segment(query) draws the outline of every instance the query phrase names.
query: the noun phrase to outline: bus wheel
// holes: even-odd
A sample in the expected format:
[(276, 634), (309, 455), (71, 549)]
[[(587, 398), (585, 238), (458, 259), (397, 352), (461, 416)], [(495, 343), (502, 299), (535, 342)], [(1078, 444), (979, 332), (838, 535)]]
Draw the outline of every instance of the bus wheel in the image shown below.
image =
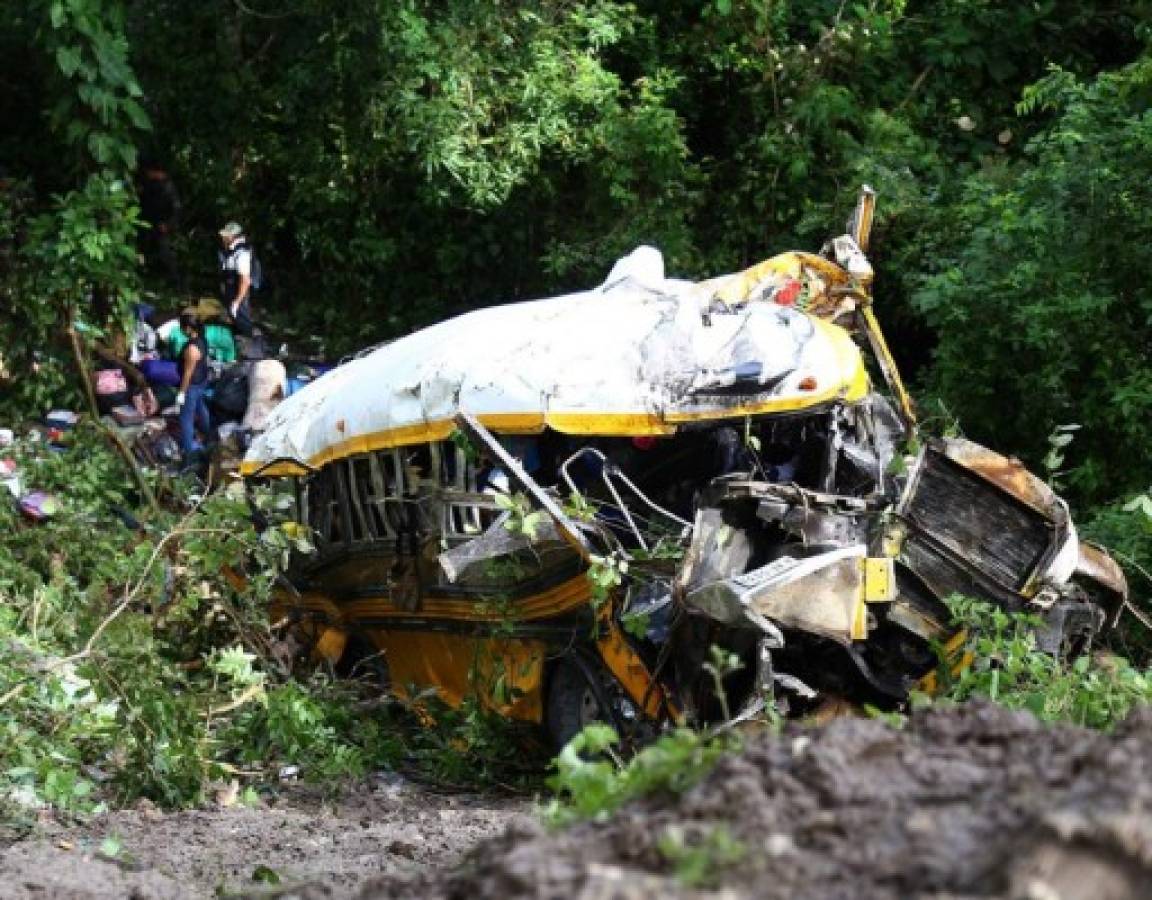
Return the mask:
[(384, 653), (363, 635), (353, 635), (348, 641), (347, 646), (335, 670), (339, 677), (361, 681), (367, 687), (388, 693), (392, 685), (386, 658)]
[(596, 683), (594, 671), (568, 657), (559, 661), (552, 675), (546, 703), (545, 717), (546, 727), (554, 748), (558, 752), (586, 726), (598, 722), (614, 725), (602, 686)]

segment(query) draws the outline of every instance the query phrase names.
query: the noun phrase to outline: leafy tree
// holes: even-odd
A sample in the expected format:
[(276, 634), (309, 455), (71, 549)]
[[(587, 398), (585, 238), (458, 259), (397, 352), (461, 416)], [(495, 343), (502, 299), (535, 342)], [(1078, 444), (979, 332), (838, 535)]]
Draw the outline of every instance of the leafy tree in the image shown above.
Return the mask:
[(1147, 448), (1152, 438), (1152, 373), (1148, 361), (1152, 301), (1145, 288), (1152, 232), (1147, 217), (1152, 191), (1145, 173), (1152, 164), (1152, 56), (1087, 83), (1058, 68), (1024, 94), (1022, 113), (1055, 110), (1057, 119), (1030, 142), (1023, 161), (990, 162), (966, 182), (961, 198), (951, 212), (953, 229), (932, 260), (932, 272), (921, 280), (912, 300), (937, 335), (936, 361), (930, 382), (975, 436), (995, 446), (1039, 459), (1045, 437), (1057, 425), (1074, 422), (1084, 425), (1069, 451), (1070, 483), (1081, 497), (1093, 502), (1146, 487), (1152, 480)]
[(109, 323), (123, 322), (136, 289), (135, 231), (137, 224), (135, 202), (128, 177), (137, 160), (133, 136), (150, 125), (139, 99), (142, 93), (129, 65), (122, 7), (114, 0), (52, 0), (35, 8), (40, 14), (37, 42), (55, 63), (48, 87), (50, 129), (66, 150), (55, 163), (81, 178), (81, 186), (53, 196), (46, 209), (36, 214), (17, 184), (8, 183), (0, 196), (0, 239), (6, 247), (2, 289), (9, 301), (0, 317), (0, 343), (7, 368), (36, 376), (30, 379), (16, 379), (7, 399), (22, 408), (42, 407), (51, 395), (75, 396), (65, 375), (69, 346), (60, 339), (65, 330), (81, 341), (76, 330), (101, 336)]

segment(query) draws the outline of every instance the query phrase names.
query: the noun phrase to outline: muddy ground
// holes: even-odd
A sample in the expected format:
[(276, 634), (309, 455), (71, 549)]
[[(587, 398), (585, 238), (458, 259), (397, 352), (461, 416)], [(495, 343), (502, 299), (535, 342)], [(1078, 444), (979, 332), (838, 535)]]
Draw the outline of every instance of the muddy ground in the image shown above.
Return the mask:
[(1136, 713), (1111, 737), (1072, 728), (1044, 728), (1031, 715), (984, 704), (916, 713), (901, 731), (875, 720), (841, 719), (819, 730), (789, 729), (781, 738), (759, 737), (681, 798), (657, 798), (629, 807), (603, 825), (587, 824), (553, 835), (533, 823), (515, 825), (498, 838), (480, 845), (455, 872), (379, 879), (363, 892), (362, 898), (405, 897), (501, 898), (508, 897), (654, 898), (687, 893), (686, 879), (715, 896), (777, 898), (1011, 897), (1032, 900), (1129, 900), (1152, 897), (1152, 710)]
[[(283, 788), (278, 797), (255, 807), (232, 806), (166, 813), (145, 803), (101, 816), (82, 826), (63, 824), (51, 817), (43, 817), (36, 833), (0, 850), (0, 897), (45, 900), (122, 900), (187, 900), (219, 896), (239, 897), (353, 898), (372, 877), (449, 868), (477, 843), (496, 834), (531, 807), (527, 799), (442, 793), (399, 778), (373, 778), (365, 783), (344, 786), (337, 795), (304, 786)], [(110, 837), (120, 846), (114, 857), (107, 856), (105, 842)]]
[[(223, 888), (234, 895), (361, 898), (410, 897), (516, 897), (651, 898), (694, 893), (728, 897), (802, 898), (1011, 897), (1032, 900), (1125, 900), (1152, 896), (1152, 711), (1137, 713), (1112, 735), (1041, 726), (1031, 716), (983, 705), (916, 713), (901, 731), (874, 720), (841, 720), (819, 729), (790, 729), (780, 737), (759, 736), (682, 798), (656, 797), (628, 808), (607, 821), (549, 834), (532, 816), (530, 800), (439, 794), (406, 782), (375, 781), (369, 788), (334, 801), (301, 791), (265, 808), (166, 813), (145, 809), (117, 812), (77, 829), (53, 826), (0, 852), (0, 897), (203, 897)], [(279, 890), (254, 884), (251, 875), (266, 865), (284, 880)], [(116, 861), (99, 858), (100, 841), (116, 833), (124, 847)]]

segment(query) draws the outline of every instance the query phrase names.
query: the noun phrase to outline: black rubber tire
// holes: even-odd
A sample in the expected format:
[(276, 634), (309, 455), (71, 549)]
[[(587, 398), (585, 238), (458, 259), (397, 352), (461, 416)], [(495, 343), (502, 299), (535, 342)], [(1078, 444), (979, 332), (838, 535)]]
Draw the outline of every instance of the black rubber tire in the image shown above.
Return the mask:
[(350, 638), (347, 647), (336, 668), (336, 674), (343, 678), (358, 679), (384, 693), (390, 692), (391, 686), (391, 679), (385, 656), (367, 638), (357, 635)]
[(571, 658), (564, 658), (557, 663), (552, 673), (546, 701), (545, 721), (548, 737), (557, 753), (587, 725), (596, 722), (612, 723), (610, 713), (604, 709), (601, 699), (603, 692), (591, 684), (583, 668)]

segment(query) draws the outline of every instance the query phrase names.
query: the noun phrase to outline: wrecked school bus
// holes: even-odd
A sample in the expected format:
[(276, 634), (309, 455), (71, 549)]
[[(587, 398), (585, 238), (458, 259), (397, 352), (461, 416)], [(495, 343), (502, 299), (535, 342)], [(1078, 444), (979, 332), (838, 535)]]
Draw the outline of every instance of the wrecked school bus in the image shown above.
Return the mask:
[[(751, 713), (766, 702), (792, 715), (843, 702), (895, 706), (938, 666), (939, 648), (955, 636), (945, 599), (959, 593), (1041, 617), (1040, 644), (1051, 652), (1078, 652), (1116, 620), (1127, 597), (1123, 574), (1104, 550), (1080, 542), (1064, 501), (1018, 463), (966, 440), (920, 438), (912, 407), (873, 313), (867, 245), (874, 195), (863, 191), (848, 234), (815, 253), (788, 252), (738, 273), (697, 283), (665, 277), (660, 253), (645, 246), (618, 262), (602, 285), (583, 293), (481, 309), (429, 327), (354, 358), (283, 402), (249, 452), (242, 471), (251, 479), (276, 479), (293, 505), (289, 529), (305, 534), (312, 549), (294, 555), (277, 610), (319, 658), (382, 661), (394, 692), (433, 690), (454, 705), (480, 686), (486, 702), (513, 719), (542, 724), (559, 745), (593, 719), (607, 719), (624, 735), (643, 738), (668, 721), (707, 722)], [(717, 665), (714, 647), (739, 666)]]

